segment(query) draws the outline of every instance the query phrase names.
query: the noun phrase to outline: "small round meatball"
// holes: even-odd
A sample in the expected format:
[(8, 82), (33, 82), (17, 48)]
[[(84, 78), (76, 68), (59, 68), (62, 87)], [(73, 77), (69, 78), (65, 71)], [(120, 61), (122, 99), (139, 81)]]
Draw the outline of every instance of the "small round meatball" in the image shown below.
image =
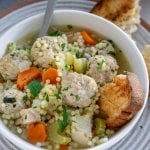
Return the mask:
[(90, 47), (86, 47), (84, 52), (84, 56), (89, 58), (98, 54), (99, 55), (106, 55), (115, 56), (116, 52), (115, 48), (114, 48), (112, 43), (110, 42), (112, 41), (103, 40), (101, 41), (95, 45)]
[(0, 111), (6, 114), (14, 114), (19, 113), (19, 111), (23, 109), (24, 107), (25, 109), (25, 105), (22, 99), (23, 99), (24, 94), (22, 92), (15, 89), (10, 89), (8, 90), (7, 90), (0, 94)]
[[(50, 64), (51, 64), (58, 52), (60, 52), (67, 42), (67, 37), (62, 36), (61, 38), (61, 36), (53, 37), (47, 36), (43, 36), (45, 37), (38, 38), (35, 43), (34, 43), (32, 48), (31, 51), (31, 55), (34, 61), (34, 64), (44, 68), (48, 68)], [(63, 43), (63, 47), (62, 45)]]
[(80, 108), (86, 107), (90, 105), (92, 101), (92, 97), (95, 96), (96, 93), (98, 89), (97, 85), (94, 79), (85, 75), (76, 73), (74, 72), (70, 72), (72, 73), (68, 73), (64, 78), (63, 76), (62, 83), (62, 95), (63, 101), (64, 103), (74, 107), (82, 107)]
[(8, 54), (4, 56), (0, 61), (0, 73), (5, 80), (16, 80), (17, 78), (18, 73), (27, 69), (31, 66), (32, 63), (28, 60), (24, 60), (21, 58), (17, 56), (15, 56), (11, 54)]
[(90, 58), (89, 63), (89, 67), (87, 73), (87, 75), (92, 76), (90, 77), (94, 78), (97, 83), (97, 84), (102, 85), (103, 85), (108, 82), (112, 81), (113, 77), (116, 75), (117, 71), (117, 69), (120, 67), (117, 65), (117, 61), (112, 57), (108, 55), (105, 56), (101, 55), (97, 55), (95, 56)]
[(96, 44), (96, 48), (98, 49), (98, 54), (101, 55), (105, 55), (110, 54), (108, 55), (114, 56), (116, 52), (111, 42), (112, 41), (102, 40), (100, 43)]

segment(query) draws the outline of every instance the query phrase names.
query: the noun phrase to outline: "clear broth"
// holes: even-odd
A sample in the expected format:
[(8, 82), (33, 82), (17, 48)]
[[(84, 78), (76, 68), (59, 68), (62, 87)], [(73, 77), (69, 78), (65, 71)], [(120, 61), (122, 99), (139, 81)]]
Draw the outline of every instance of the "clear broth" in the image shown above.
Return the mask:
[(118, 63), (119, 67), (118, 74), (121, 74), (125, 72), (123, 71), (130, 71), (131, 73), (132, 69), (131, 66), (128, 60), (125, 56), (124, 54), (123, 56), (123, 52), (121, 50), (117, 49), (116, 55), (116, 59)]

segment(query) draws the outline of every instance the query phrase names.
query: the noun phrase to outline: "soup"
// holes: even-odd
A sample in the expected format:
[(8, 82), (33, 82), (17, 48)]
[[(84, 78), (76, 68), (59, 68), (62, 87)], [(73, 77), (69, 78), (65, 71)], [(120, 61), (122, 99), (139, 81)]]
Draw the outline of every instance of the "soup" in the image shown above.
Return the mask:
[[(117, 130), (130, 120), (133, 116), (128, 112), (126, 116), (130, 115), (129, 120), (118, 118), (123, 112), (126, 113), (124, 109), (129, 105), (127, 100), (131, 101), (130, 96), (130, 87), (128, 79), (128, 74), (122, 74), (126, 71), (131, 71), (131, 69), (128, 61), (123, 54), (111, 40), (100, 36), (87, 30), (68, 25), (64, 27), (52, 27), (49, 31), (48, 36), (37, 38), (38, 33), (33, 33), (26, 36), (15, 43), (9, 43), (7, 52), (0, 61), (0, 72), (2, 76), (2, 80), (0, 84), (1, 89), (0, 97), (1, 95), (0, 103), (1, 117), (5, 124), (17, 134), (21, 137), (33, 144), (49, 149), (59, 149), (64, 148), (69, 149), (93, 147), (108, 141), (110, 137), (114, 135)], [(115, 103), (111, 101), (112, 96), (115, 100)], [(122, 91), (122, 90), (124, 86), (128, 90)], [(118, 99), (114, 97), (118, 95)], [(118, 120), (116, 124), (114, 120)]]

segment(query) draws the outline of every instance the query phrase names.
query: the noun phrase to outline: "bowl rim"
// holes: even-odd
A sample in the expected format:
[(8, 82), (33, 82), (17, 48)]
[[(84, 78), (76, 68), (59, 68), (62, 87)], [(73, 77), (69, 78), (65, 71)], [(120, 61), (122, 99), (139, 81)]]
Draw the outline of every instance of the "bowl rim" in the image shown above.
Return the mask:
[[(64, 13), (70, 13), (86, 15), (90, 17), (94, 17), (97, 21), (98, 19), (106, 24), (110, 24), (114, 29), (124, 36), (125, 40), (128, 40), (132, 45), (139, 56), (145, 71), (145, 78), (147, 82), (145, 86), (146, 87), (145, 94), (144, 104), (140, 111), (134, 117), (128, 124), (123, 127), (118, 135), (113, 137), (107, 142), (102, 144), (88, 149), (96, 149), (105, 149), (109, 148), (122, 139), (132, 130), (141, 116), (148, 100), (148, 96), (149, 84), (148, 74), (147, 70), (146, 65), (143, 58), (134, 41), (123, 31), (117, 26), (111, 22), (103, 18), (90, 13), (78, 10), (68, 9), (63, 9), (59, 10), (55, 10), (54, 12), (55, 14)], [(36, 146), (24, 140), (23, 139), (12, 132), (2, 123), (1, 118), (0, 120), (0, 133), (6, 138), (12, 142), (20, 148), (27, 149), (38, 150), (42, 150), (43, 148), (36, 147)], [(0, 42), (1, 40), (5, 34), (9, 33), (12, 29), (19, 27), (26, 22), (42, 17), (45, 14), (42, 12), (39, 13), (31, 16), (21, 21), (14, 25), (6, 31), (0, 36)]]

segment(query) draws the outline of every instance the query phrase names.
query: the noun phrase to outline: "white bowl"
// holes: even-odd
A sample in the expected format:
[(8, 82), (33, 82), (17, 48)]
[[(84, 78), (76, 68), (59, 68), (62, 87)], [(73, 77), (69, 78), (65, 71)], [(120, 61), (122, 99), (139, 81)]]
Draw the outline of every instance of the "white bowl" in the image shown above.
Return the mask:
[[(140, 117), (141, 116), (146, 104), (148, 95), (149, 85), (147, 70), (142, 56), (135, 44), (129, 36), (121, 30), (115, 25), (108, 21), (100, 17), (85, 12), (73, 10), (57, 10), (59, 11), (55, 11), (53, 18), (52, 24), (57, 25), (71, 25), (80, 27), (91, 30), (109, 39), (113, 40), (116, 45), (120, 48), (129, 61), (132, 68), (133, 72), (137, 74), (144, 88), (145, 94), (145, 99), (144, 104), (142, 108), (130, 122), (126, 125), (110, 139), (109, 140), (108, 142), (101, 145), (95, 147), (90, 149), (96, 150), (101, 149), (107, 149), (109, 148), (120, 140), (128, 134), (135, 125)], [(39, 14), (24, 20), (16, 25), (12, 27), (0, 37), (0, 57), (2, 57), (6, 50), (7, 44), (12, 41), (16, 41), (23, 37), (29, 33), (40, 30), (42, 24), (43, 18), (43, 14)], [(41, 149), (25, 141), (14, 134), (0, 121), (0, 132), (8, 139), (13, 143), (22, 149), (27, 150), (25, 149), (36, 150)]]

